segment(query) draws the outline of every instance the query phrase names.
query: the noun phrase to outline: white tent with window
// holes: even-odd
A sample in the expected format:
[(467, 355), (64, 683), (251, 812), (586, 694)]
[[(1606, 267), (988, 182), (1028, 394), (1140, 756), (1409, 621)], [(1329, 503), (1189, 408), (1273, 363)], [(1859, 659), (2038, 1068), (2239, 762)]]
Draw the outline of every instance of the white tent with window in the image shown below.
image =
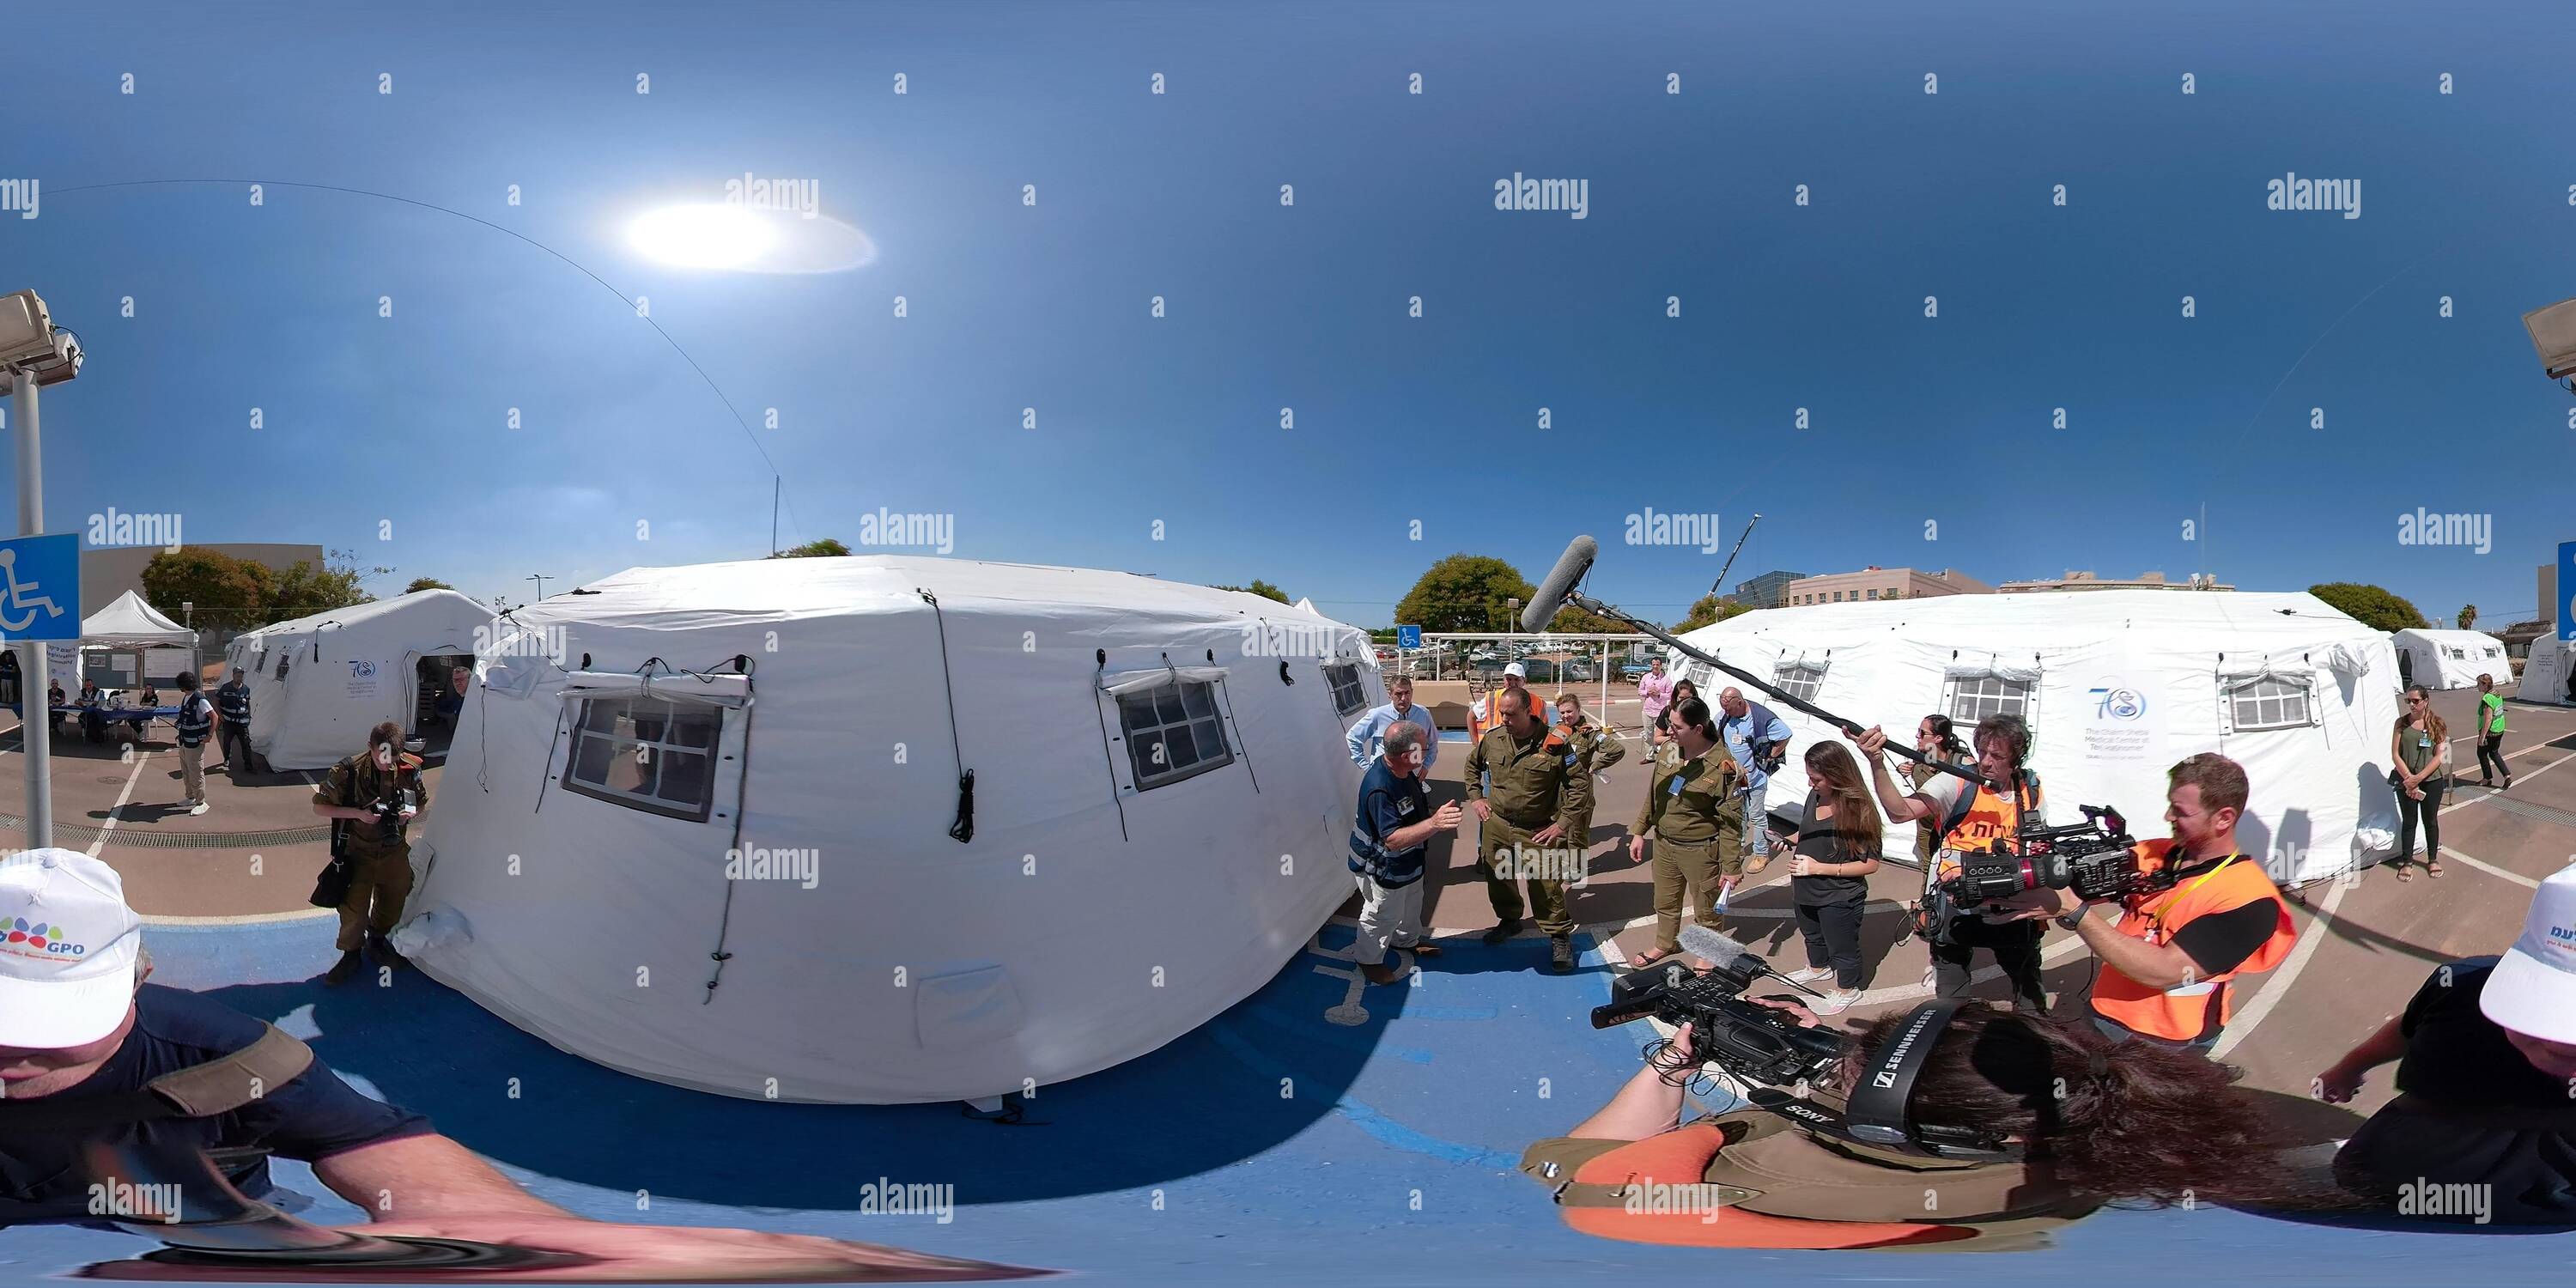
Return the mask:
[(275, 771), (320, 769), (365, 748), (368, 731), (387, 719), (415, 728), (422, 660), (441, 656), (470, 657), (488, 636), (493, 614), (477, 602), (454, 590), (430, 589), (282, 622), (236, 637), (227, 648), (226, 679), (233, 668), (247, 672), (252, 706), (249, 733), (252, 749)]
[(2408, 629), (2395, 632), (2390, 641), (2400, 656), (2400, 672), (2406, 683), (2422, 685), (2431, 690), (2474, 688), (2479, 674), (2490, 675), (2500, 687), (2512, 679), (2511, 667), (2503, 642), (2483, 632), (2445, 629)]
[(427, 973), (562, 1049), (645, 1078), (741, 1097), (860, 1104), (980, 1099), (1085, 1075), (1158, 1048), (1239, 1002), (1276, 974), (1348, 894), (1347, 840), (1358, 777), (1342, 732), (1384, 693), (1365, 633), (1260, 597), (1110, 572), (928, 558), (849, 556), (633, 569), (509, 613), (480, 659), (437, 798), (415, 848), (424, 873), (397, 941)]
[[(2023, 715), (2035, 731), (2031, 765), (2044, 784), (2051, 822), (2079, 822), (2078, 805), (2115, 806), (2141, 841), (2162, 837), (2168, 767), (2194, 753), (2215, 750), (2241, 763), (2250, 778), (2250, 801), (2238, 838), (2281, 881), (2309, 881), (2366, 864), (2393, 847), (2397, 808), (2385, 778), (2397, 706), (2396, 666), (2388, 639), (2308, 594), (2112, 590), (2072, 594), (1971, 595), (1756, 610), (1691, 632), (1686, 642), (1863, 726), (1880, 725), (1905, 746), (1925, 714), (1950, 714), (1964, 742), (1979, 718), (2000, 711)], [(1808, 790), (1795, 758), (1815, 739), (1840, 733), (1757, 692), (1749, 692), (1792, 726), (1792, 758), (1765, 802), (1773, 812), (1796, 809)], [(1678, 669), (1712, 698), (1733, 680), (1677, 657)], [(1911, 859), (1913, 825), (1890, 827), (1885, 852)]]

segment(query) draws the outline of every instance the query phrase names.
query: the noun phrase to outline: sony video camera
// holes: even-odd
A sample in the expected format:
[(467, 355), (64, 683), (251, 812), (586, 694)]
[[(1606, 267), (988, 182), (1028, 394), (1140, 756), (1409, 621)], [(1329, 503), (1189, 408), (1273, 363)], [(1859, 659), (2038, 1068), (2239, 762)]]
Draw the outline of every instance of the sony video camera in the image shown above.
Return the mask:
[(2035, 888), (2070, 889), (2085, 901), (2113, 901), (2171, 884), (2169, 869), (2143, 872), (2134, 852), (2136, 843), (2120, 814), (2110, 807), (2082, 806), (2084, 823), (2052, 827), (2037, 819), (2025, 819), (2008, 851), (2000, 840), (1985, 851), (1958, 853), (1959, 872), (1941, 884), (1941, 890), (1960, 909), (2000, 902)]
[(1745, 1000), (1741, 995), (1767, 968), (1761, 959), (1721, 936), (1711, 936), (1735, 951), (1703, 954), (1719, 965), (1705, 974), (1694, 973), (1677, 959), (1618, 977), (1612, 984), (1612, 1000), (1590, 1012), (1594, 1028), (1605, 1029), (1651, 1015), (1675, 1026), (1690, 1023), (1693, 1044), (1683, 1068), (1714, 1062), (1747, 1084), (1784, 1086), (1819, 1077), (1842, 1059), (1850, 1047), (1846, 1038), (1835, 1030), (1802, 1026), (1792, 1014)]

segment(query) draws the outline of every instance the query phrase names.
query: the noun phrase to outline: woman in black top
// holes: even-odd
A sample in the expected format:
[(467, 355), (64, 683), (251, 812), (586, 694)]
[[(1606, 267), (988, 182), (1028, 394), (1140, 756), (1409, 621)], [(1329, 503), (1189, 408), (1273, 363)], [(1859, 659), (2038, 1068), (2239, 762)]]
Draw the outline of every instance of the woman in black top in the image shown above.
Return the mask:
[(1820, 741), (1810, 745), (1804, 758), (1811, 794), (1793, 843), (1796, 857), (1791, 867), (1793, 907), (1810, 965), (1788, 977), (1803, 983), (1833, 975), (1836, 988), (1811, 1007), (1819, 1015), (1837, 1014), (1858, 999), (1865, 981), (1860, 948), (1860, 930), (1869, 877), (1879, 867), (1884, 824), (1868, 783), (1850, 752), (1838, 741)]

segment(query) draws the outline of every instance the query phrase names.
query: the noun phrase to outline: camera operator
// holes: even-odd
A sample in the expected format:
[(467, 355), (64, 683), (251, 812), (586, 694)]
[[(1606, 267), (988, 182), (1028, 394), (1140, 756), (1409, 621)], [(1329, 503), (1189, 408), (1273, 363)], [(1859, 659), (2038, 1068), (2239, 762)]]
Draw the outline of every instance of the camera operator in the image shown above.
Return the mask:
[(2420, 1202), (2412, 1214), (2511, 1223), (2576, 1223), (2576, 865), (2541, 882), (2519, 939), (2502, 955), (2440, 965), (2399, 1014), (2317, 1078), (2317, 1096), (2333, 1104), (2352, 1100), (2370, 1069), (2395, 1059), (2397, 1096), (2356, 1131), (2335, 1158), (2338, 1178), (2358, 1192), (2395, 1204), (2410, 1184), (2450, 1195), (2469, 1185), (2486, 1199), (2474, 1211), (2428, 1210)]
[(2072, 890), (2037, 888), (2007, 902), (2027, 918), (2056, 917), (2060, 925), (2077, 932), (2102, 963), (2091, 1000), (2095, 1024), (2105, 1035), (2206, 1054), (2232, 1016), (2233, 977), (2270, 970), (2288, 957), (2297, 933), (2288, 908), (2259, 860), (2240, 852), (2234, 830), (2248, 799), (2248, 778), (2237, 763), (2217, 753), (2200, 753), (2169, 769), (2168, 839), (2136, 845), (2141, 871), (2171, 870), (2160, 889), (2127, 897), (2115, 922), (2084, 915), (2085, 905)]
[(401, 751), (402, 729), (389, 720), (373, 727), (366, 753), (346, 757), (334, 765), (311, 799), (314, 814), (334, 821), (331, 850), (334, 867), (346, 867), (345, 893), (336, 905), (341, 917), (337, 945), (343, 956), (323, 977), (326, 984), (341, 985), (361, 967), (361, 947), (373, 953), (380, 964), (400, 970), (409, 964), (384, 937), (397, 925), (413, 882), (406, 828), (427, 805), (427, 790), (420, 777), (421, 759)]
[[(1609, 1102), (1563, 1137), (1536, 1142), (1524, 1154), (1521, 1171), (1551, 1188), (1570, 1226), (1600, 1236), (1661, 1244), (1812, 1249), (1917, 1246), (1976, 1240), (1980, 1249), (2029, 1243), (2110, 1201), (2156, 1205), (2274, 1199), (2296, 1184), (2272, 1158), (2266, 1118), (2224, 1065), (2157, 1049), (2121, 1049), (2086, 1027), (1970, 1000), (1938, 1032), (1903, 1107), (1909, 1131), (1973, 1134), (1996, 1142), (1998, 1158), (1933, 1157), (1821, 1135), (1751, 1105), (1680, 1123), (1689, 1071), (1674, 1066), (1693, 1038), (1685, 1024)], [(1897, 1012), (1870, 1024), (1810, 1099), (1838, 1113), (1868, 1065), (1907, 1029), (1911, 1016)], [(1793, 1002), (1748, 998), (1787, 1011), (1811, 1027), (1815, 1018)]]
[[(1959, 873), (1958, 852), (2011, 846), (2024, 814), (2044, 818), (2044, 796), (2037, 776), (2024, 769), (2030, 746), (2029, 728), (2020, 717), (1999, 713), (1980, 720), (1971, 738), (1978, 773), (1988, 780), (2009, 784), (2010, 797), (1955, 775), (1939, 774), (1912, 792), (1899, 787), (1883, 757), (1888, 735), (1874, 726), (1853, 742), (1862, 760), (1870, 766), (1875, 791), (1890, 823), (1912, 822), (1939, 835), (1941, 848), (1926, 875), (1926, 906), (1946, 900), (1934, 887)], [(1953, 916), (1935, 916), (1928, 935), (1938, 996), (1961, 996), (1968, 991), (1976, 950), (1989, 950), (2011, 984), (2015, 1008), (2036, 1015), (2048, 1011), (2039, 956), (2044, 927), (2017, 916), (1972, 914), (1963, 908)]]

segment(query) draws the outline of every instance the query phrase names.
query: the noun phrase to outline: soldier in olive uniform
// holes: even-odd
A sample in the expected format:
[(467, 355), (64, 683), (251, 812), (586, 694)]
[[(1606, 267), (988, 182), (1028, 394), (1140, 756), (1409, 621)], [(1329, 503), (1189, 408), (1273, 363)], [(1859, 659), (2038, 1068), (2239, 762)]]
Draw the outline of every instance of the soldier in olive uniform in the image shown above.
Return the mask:
[(1501, 944), (1516, 935), (1522, 924), (1523, 901), (1516, 880), (1526, 877), (1538, 927), (1551, 938), (1551, 968), (1562, 974), (1574, 969), (1570, 937), (1574, 927), (1566, 902), (1567, 873), (1579, 876), (1582, 858), (1577, 842), (1592, 806), (1591, 780), (1583, 753), (1549, 728), (1534, 706), (1538, 698), (1524, 689), (1506, 689), (1495, 694), (1505, 722), (1485, 732), (1472, 748), (1464, 767), (1466, 797), (1481, 823), (1480, 858), (1489, 899), (1500, 921), (1483, 939), (1486, 944)]
[[(1583, 754), (1586, 776), (1598, 775), (1623, 759), (1626, 751), (1624, 743), (1615, 733), (1588, 722), (1578, 695), (1569, 692), (1557, 698), (1555, 708), (1558, 716), (1554, 732)], [(1583, 824), (1574, 834), (1572, 842), (1577, 848), (1588, 848), (1591, 817), (1588, 810)], [(1595, 778), (1595, 795), (1600, 784)]]
[(380, 964), (396, 968), (409, 965), (384, 937), (397, 925), (414, 880), (405, 830), (427, 803), (427, 790), (419, 775), (423, 761), (402, 751), (402, 727), (389, 720), (371, 730), (368, 751), (337, 762), (312, 798), (314, 814), (335, 821), (334, 861), (345, 861), (351, 869), (347, 892), (339, 907), (340, 927), (336, 943), (343, 955), (324, 977), (327, 984), (342, 984), (359, 969), (362, 946), (373, 953)]
[(1676, 953), (1684, 895), (1694, 904), (1696, 923), (1713, 930), (1720, 928), (1722, 892), (1743, 872), (1740, 798), (1733, 793), (1735, 765), (1719, 740), (1707, 706), (1695, 697), (1677, 702), (1666, 715), (1675, 736), (1660, 749), (1652, 768), (1646, 800), (1631, 828), (1631, 860), (1644, 861), (1650, 835), (1653, 839), (1653, 901), (1657, 916), (1654, 946), (1634, 960), (1641, 968)]

